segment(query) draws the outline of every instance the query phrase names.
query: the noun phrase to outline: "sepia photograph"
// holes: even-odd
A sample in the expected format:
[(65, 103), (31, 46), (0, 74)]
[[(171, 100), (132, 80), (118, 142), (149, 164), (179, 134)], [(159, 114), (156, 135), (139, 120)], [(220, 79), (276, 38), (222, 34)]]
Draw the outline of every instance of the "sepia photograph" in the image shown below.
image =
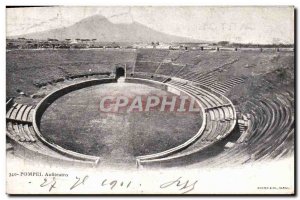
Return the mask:
[(294, 6), (6, 6), (6, 193), (11, 195), (24, 194), (57, 194), (114, 195), (127, 194), (138, 195), (295, 195), (295, 54), (295, 16), (296, 10)]

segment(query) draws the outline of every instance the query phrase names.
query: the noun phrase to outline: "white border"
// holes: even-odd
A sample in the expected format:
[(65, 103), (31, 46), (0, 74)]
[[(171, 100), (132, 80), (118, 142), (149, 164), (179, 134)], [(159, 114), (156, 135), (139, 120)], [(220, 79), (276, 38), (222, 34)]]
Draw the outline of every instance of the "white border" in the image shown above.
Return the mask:
[[(175, 6), (182, 5), (198, 6), (209, 5), (215, 6), (230, 5), (244, 5), (242, 6), (251, 5), (268, 5), (272, 6), (279, 5), (294, 5), (298, 10), (298, 18), (299, 14), (300, 1), (292, 0), (245, 0), (241, 1), (233, 0), (203, 0), (200, 2), (196, 0), (129, 0), (121, 0), (107, 1), (85, 0), (53, 0), (49, 1), (31, 0), (24, 1), (16, 0), (2, 0), (0, 3), (0, 14), (1, 18), (0, 23), (0, 39), (1, 37), (0, 44), (1, 50), (0, 59), (1, 63), (0, 74), (0, 78), (1, 82), (0, 87), (0, 97), (2, 104), (0, 108), (1, 115), (3, 118), (0, 122), (0, 128), (2, 131), (1, 137), (2, 145), (1, 159), (2, 161), (0, 166), (1, 172), (1, 182), (0, 180), (1, 196), (4, 200), (9, 198), (5, 193), (5, 176), (6, 178), (5, 169), (5, 120), (4, 122), (5, 115), (6, 81), (5, 79), (6, 75), (6, 63), (5, 59), (6, 55), (5, 48), (5, 6), (8, 5), (75, 5), (94, 5), (105, 6), (130, 5), (149, 5), (158, 6), (171, 5)], [(297, 144), (299, 149), (299, 135), (298, 137)], [(299, 93), (299, 87), (297, 84), (297, 93)], [(299, 17), (297, 23), (297, 27), (299, 27)], [(299, 153), (297, 153), (297, 160), (299, 160)], [(299, 57), (298, 50), (295, 56)], [(297, 76), (299, 79), (299, 68), (298, 70)], [(300, 121), (298, 116), (297, 123)], [(263, 197), (259, 197), (258, 199), (263, 199)], [(285, 200), (290, 197), (284, 197)], [(206, 199), (209, 197), (201, 197)], [(60, 200), (64, 197), (59, 197)]]

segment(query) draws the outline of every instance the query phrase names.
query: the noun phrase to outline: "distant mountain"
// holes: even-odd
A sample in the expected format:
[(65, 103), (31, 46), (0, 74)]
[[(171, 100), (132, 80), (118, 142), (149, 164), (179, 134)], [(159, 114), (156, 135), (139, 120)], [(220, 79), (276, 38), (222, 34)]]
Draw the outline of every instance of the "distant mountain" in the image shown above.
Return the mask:
[(67, 38), (72, 39), (80, 38), (81, 39), (96, 39), (101, 42), (150, 42), (154, 41), (165, 42), (200, 42), (189, 38), (180, 37), (167, 34), (154, 30), (142, 24), (135, 22), (128, 24), (117, 24), (113, 23), (108, 20), (103, 16), (99, 15), (95, 15), (84, 19), (68, 27), (61, 28), (40, 32), (33, 33), (22, 35), (15, 36), (12, 38), (21, 37), (36, 39), (44, 39), (51, 38), (56, 39), (63, 40)]

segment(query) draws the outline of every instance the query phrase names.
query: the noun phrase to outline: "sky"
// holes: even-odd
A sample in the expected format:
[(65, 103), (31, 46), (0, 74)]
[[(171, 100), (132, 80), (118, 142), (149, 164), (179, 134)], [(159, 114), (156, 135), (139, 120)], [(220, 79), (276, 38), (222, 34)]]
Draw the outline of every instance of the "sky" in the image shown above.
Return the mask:
[(102, 15), (109, 19), (112, 23), (127, 23), (138, 22), (155, 30), (170, 34), (199, 40), (210, 41), (225, 41), (245, 43), (259, 43), (263, 44), (282, 43), (294, 43), (294, 7), (34, 7), (30, 8), (6, 8), (6, 30), (7, 36), (11, 36), (43, 31), (56, 28), (67, 27), (87, 17), (94, 15)]

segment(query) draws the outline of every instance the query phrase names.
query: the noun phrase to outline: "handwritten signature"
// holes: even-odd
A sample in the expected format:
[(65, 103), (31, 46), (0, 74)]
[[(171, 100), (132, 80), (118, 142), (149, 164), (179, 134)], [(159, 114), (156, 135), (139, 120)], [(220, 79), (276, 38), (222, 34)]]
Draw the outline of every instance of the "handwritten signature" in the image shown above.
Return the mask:
[(182, 177), (180, 177), (175, 180), (169, 181), (160, 185), (160, 188), (163, 189), (167, 188), (174, 187), (178, 189), (180, 190), (178, 191), (183, 191), (182, 194), (186, 194), (191, 191), (195, 189), (195, 187), (198, 182), (198, 180), (194, 181), (195, 182), (190, 182), (190, 180), (186, 180), (184, 181), (183, 182)]

